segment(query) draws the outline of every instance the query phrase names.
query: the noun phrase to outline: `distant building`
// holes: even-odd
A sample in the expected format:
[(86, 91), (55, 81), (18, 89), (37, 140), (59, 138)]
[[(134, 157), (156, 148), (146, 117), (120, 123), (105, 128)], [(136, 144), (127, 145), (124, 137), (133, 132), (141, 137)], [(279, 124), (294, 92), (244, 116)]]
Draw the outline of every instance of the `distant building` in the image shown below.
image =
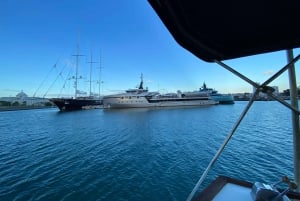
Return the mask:
[(251, 96), (252, 98), (252, 93), (235, 93), (234, 95), (233, 93), (234, 99), (234, 100), (239, 101), (245, 101), (250, 100)]
[(25, 92), (21, 91), (14, 97), (1, 97), (0, 100), (0, 106), (10, 106), (14, 105), (31, 106), (45, 106), (45, 104), (49, 104), (50, 102), (49, 100), (45, 98), (33, 97), (28, 97), (28, 96)]
[(20, 92), (15, 96), (20, 99), (24, 99), (28, 98), (28, 95), (22, 91)]

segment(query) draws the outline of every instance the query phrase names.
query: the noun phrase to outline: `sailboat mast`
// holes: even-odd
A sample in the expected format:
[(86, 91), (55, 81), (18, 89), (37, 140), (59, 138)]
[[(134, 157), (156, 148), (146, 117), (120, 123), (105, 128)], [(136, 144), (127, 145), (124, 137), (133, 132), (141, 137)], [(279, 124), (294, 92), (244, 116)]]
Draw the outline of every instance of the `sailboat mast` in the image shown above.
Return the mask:
[[(296, 111), (292, 111), (292, 122), (293, 132), (294, 152), (294, 179), (298, 187), (296, 191), (300, 192), (300, 130), (299, 119), (299, 115)], [(296, 79), (295, 68), (294, 64), (291, 65), (293, 66), (288, 69), (289, 80), (290, 90), (290, 95), (291, 105), (295, 108), (299, 110), (298, 103), (298, 99), (297, 84)], [(292, 50), (287, 50), (287, 56), (288, 62), (291, 62), (294, 58)]]
[(93, 58), (93, 56), (91, 52), (91, 56), (90, 67), (90, 81), (89, 79), (90, 83), (89, 94), (91, 97), (91, 88), (92, 76), (91, 78), (92, 72)]
[(89, 63), (90, 63), (90, 81), (89, 79), (90, 85), (89, 92), (89, 96), (92, 96), (91, 88), (92, 78), (92, 71), (93, 63), (97, 63), (99, 62), (94, 62), (93, 59), (93, 55), (91, 52), (91, 59)]
[(100, 62), (99, 71), (99, 99), (101, 99), (101, 75), (102, 71), (101, 73), (102, 69), (102, 59), (101, 50), (100, 53), (100, 60), (99, 64)]
[(85, 55), (80, 55), (79, 52), (79, 45), (77, 45), (77, 52), (75, 55), (71, 55), (76, 57), (76, 67), (75, 80), (75, 84), (74, 82), (75, 86), (75, 100), (77, 97), (77, 93), (78, 89), (77, 91), (78, 85), (78, 68), (79, 56), (83, 56)]

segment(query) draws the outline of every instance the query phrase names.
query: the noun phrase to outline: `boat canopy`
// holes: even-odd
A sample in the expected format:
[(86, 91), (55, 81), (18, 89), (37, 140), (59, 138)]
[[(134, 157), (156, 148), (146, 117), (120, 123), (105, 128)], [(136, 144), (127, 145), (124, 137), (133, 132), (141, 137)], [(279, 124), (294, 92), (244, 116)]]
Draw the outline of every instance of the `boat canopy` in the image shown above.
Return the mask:
[(212, 0), (208, 1), (194, 0), (148, 0), (174, 38), (178, 43), (201, 59), (208, 62), (220, 61), (258, 54), (296, 48), (300, 46), (300, 33), (299, 20), (300, 0), (295, 0), (276, 1), (272, 0), (253, 0), (249, 1), (231, 0), (227, 1), (221, 0)]
[[(222, 0), (212, 0), (208, 1), (194, 0), (148, 0), (162, 21), (174, 38), (179, 44), (199, 58), (207, 62), (215, 62), (253, 86), (256, 90), (234, 127), (225, 140), (193, 189), (187, 200), (192, 200), (193, 197), (209, 171), (219, 156), (251, 106), (259, 92), (265, 93), (292, 110), (292, 120), (294, 144), (294, 178), (298, 187), (297, 191), (300, 192), (300, 134), (298, 100), (296, 81), (296, 76), (294, 64), (300, 59), (300, 54), (294, 58), (292, 49), (300, 47), (300, 33), (299, 20), (300, 0), (294, 0), (277, 1), (271, 0), (253, 0), (249, 1), (231, 0), (226, 1)], [(287, 50), (288, 64), (281, 69), (262, 84), (260, 85), (222, 62), (224, 60), (233, 59), (265, 53), (279, 51), (282, 50)], [(275, 90), (267, 85), (287, 70), (289, 71), (290, 93), (291, 105), (273, 93)]]

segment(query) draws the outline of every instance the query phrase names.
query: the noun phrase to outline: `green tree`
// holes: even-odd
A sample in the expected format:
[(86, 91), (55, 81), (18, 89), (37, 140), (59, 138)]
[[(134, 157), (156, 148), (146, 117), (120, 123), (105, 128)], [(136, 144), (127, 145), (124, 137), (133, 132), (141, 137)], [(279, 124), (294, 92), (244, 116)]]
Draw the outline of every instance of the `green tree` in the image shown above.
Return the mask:
[(16, 101), (12, 103), (12, 106), (19, 106), (20, 104), (20, 103)]
[(11, 106), (11, 102), (7, 101), (0, 101), (0, 105), (3, 106)]
[(51, 106), (53, 105), (49, 102), (45, 102), (44, 105), (47, 106)]

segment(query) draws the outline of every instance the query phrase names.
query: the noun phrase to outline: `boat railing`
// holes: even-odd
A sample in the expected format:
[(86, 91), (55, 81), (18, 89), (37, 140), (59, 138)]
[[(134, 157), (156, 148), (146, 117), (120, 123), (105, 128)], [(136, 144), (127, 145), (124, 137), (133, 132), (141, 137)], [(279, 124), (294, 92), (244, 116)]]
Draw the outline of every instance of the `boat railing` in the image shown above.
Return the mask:
[[(300, 182), (299, 179), (300, 176), (298, 172), (300, 169), (300, 162), (299, 160), (300, 156), (296, 154), (300, 154), (300, 148), (299, 130), (299, 116), (300, 112), (298, 108), (298, 102), (297, 95), (294, 95), (293, 101), (292, 99), (290, 104), (284, 100), (274, 93), (274, 91), (267, 85), (270, 83), (282, 74), (287, 70), (289, 70), (290, 76), (289, 80), (295, 80), (295, 69), (294, 65), (300, 58), (300, 54), (294, 58), (289, 60), (288, 64), (286, 65), (275, 74), (268, 79), (261, 85), (251, 80), (242, 74), (236, 71), (232, 68), (224, 63), (220, 61), (214, 61), (218, 64), (235, 75), (252, 85), (256, 90), (254, 94), (251, 98), (232, 129), (210, 162), (188, 197), (186, 201), (191, 201), (197, 191), (216, 161), (219, 157), (226, 146), (244, 118), (249, 110), (256, 99), (255, 97), (260, 93), (264, 93), (268, 96), (271, 97), (290, 109), (292, 111), (294, 138), (295, 143), (299, 143), (293, 146), (296, 147), (295, 154), (294, 168), (295, 174), (295, 182), (296, 184)], [(296, 84), (290, 82), (291, 92), (293, 87), (295, 89)], [(299, 191), (299, 185), (297, 190)]]

